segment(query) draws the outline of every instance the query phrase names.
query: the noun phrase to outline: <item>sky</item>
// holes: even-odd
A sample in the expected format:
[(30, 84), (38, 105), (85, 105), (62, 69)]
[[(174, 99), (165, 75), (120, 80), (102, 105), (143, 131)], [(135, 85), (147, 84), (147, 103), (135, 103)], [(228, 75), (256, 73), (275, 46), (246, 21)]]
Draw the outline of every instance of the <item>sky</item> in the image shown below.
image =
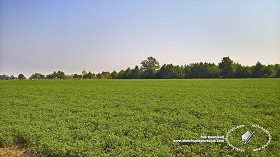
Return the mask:
[(61, 70), (68, 74), (79, 73), (84, 69), (95, 73), (132, 68), (143, 60), (150, 56), (155, 57), (161, 65), (171, 63), (178, 65), (183, 65), (198, 62), (204, 62), (219, 63), (223, 57), (228, 56), (234, 61), (244, 65), (254, 65), (258, 60), (263, 64), (271, 64), (280, 63), (280, 0), (236, 0), (232, 1), (226, 0), (142, 0), (138, 1), (130, 0), (42, 0), (0, 0), (0, 74), (17, 75), (22, 72), (26, 77), (36, 72), (48, 74), (54, 71)]

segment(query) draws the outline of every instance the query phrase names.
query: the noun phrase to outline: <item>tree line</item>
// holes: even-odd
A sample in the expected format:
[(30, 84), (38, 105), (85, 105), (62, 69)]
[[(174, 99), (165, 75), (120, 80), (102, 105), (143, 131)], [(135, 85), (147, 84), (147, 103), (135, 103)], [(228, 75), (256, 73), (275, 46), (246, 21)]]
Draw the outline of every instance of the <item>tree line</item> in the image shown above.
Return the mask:
[[(233, 61), (228, 57), (223, 57), (220, 63), (217, 65), (213, 63), (202, 62), (198, 63), (194, 63), (187, 65), (181, 65), (165, 64), (161, 66), (157, 60), (153, 57), (149, 57), (145, 60), (141, 61), (141, 67), (136, 65), (134, 69), (128, 68), (124, 70), (109, 72), (103, 72), (95, 74), (89, 71), (83, 70), (81, 74), (74, 74), (68, 75), (61, 71), (54, 71), (53, 73), (45, 75), (40, 73), (35, 73), (31, 75), (28, 79), (33, 80), (50, 79), (173, 79), (196, 78), (280, 78), (280, 64), (265, 65), (258, 62), (252, 66), (245, 66)], [(23, 74), (20, 74), (16, 77), (12, 75), (9, 76), (4, 74), (5, 75), (0, 75), (0, 80), (13, 80), (17, 79), (22, 80), (27, 79)]]

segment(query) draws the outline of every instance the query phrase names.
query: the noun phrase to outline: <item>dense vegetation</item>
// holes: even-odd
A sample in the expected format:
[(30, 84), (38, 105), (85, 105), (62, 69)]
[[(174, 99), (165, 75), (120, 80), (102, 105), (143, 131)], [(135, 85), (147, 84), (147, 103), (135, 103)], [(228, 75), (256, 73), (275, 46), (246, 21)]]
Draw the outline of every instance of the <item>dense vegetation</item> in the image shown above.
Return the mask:
[[(0, 81), (0, 146), (9, 146), (19, 141), (25, 144), (39, 155), (41, 154), (59, 157), (70, 156), (181, 156), (278, 156), (280, 148), (279, 137), (280, 128), (279, 124), (280, 114), (279, 79), (212, 79), (170, 80), (141, 80), (65, 80), (15, 81)], [(272, 142), (266, 149), (256, 152), (247, 152), (243, 153), (232, 150), (226, 143), (197, 143), (182, 145), (173, 142), (174, 139), (195, 139), (203, 135), (225, 135), (230, 128), (241, 124), (248, 125), (257, 124), (266, 128), (272, 135)], [(254, 136), (258, 138), (258, 133)], [(241, 138), (239, 134), (237, 139)], [(254, 144), (253, 140), (250, 144)]]
[[(182, 66), (170, 64), (165, 64), (160, 67), (159, 63), (156, 59), (152, 57), (148, 57), (147, 59), (141, 62), (141, 67), (135, 66), (135, 69), (128, 68), (125, 70), (109, 72), (104, 72), (96, 74), (89, 71), (83, 70), (81, 74), (75, 74), (67, 75), (62, 71), (54, 71), (53, 73), (46, 75), (39, 73), (34, 73), (28, 78), (34, 80), (41, 79), (144, 79), (156, 79), (154, 78), (163, 79), (171, 79), (194, 78), (267, 78), (280, 77), (280, 64), (268, 65), (264, 65), (259, 62), (252, 66), (244, 66), (238, 63), (233, 62), (229, 57), (224, 57), (221, 62), (217, 65), (213, 63), (201, 62)], [(22, 73), (18, 77), (5, 75), (0, 75), (0, 80), (26, 79)]]

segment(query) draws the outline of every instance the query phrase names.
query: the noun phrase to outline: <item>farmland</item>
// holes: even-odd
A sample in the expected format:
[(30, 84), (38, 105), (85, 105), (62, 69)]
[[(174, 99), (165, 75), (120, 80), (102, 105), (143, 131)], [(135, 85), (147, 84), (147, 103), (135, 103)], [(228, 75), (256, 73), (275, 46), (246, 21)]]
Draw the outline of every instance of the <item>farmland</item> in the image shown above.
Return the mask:
[[(54, 156), (175, 156), (238, 156), (242, 155), (265, 156), (277, 156), (280, 149), (279, 136), (280, 128), (279, 124), (280, 114), (280, 79), (199, 79), (177, 80), (143, 80), (52, 80), (0, 81), (0, 147), (7, 147), (12, 146), (19, 142), (25, 144), (28, 148), (33, 150), (37, 155)], [(174, 139), (199, 139), (201, 135), (226, 135), (229, 129), (242, 124), (247, 125), (257, 124), (268, 130), (273, 138), (267, 148), (254, 152), (249, 151), (241, 152), (235, 151), (225, 143), (195, 143), (181, 144), (173, 142)]]

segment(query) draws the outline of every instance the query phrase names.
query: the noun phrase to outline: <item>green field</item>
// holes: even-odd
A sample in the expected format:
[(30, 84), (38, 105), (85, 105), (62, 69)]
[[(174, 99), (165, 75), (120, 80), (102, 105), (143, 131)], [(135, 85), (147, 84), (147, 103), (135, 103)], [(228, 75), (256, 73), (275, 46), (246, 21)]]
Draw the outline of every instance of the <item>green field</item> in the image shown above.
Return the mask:
[[(15, 144), (20, 141), (36, 152), (38, 156), (42, 155), (59, 157), (68, 156), (251, 156), (279, 156), (280, 145), (279, 140), (280, 128), (279, 124), (280, 114), (280, 79), (194, 79), (192, 80), (59, 80), (17, 81), (0, 81), (0, 147), (7, 147)], [(238, 152), (229, 147), (226, 142), (220, 143), (195, 143), (181, 144), (173, 142), (174, 139), (199, 139), (203, 135), (225, 135), (232, 128), (242, 124), (247, 126), (258, 124), (270, 132), (272, 139), (267, 148), (254, 152), (248, 149), (256, 146), (260, 146), (266, 143), (267, 137), (260, 132), (256, 132), (248, 146), (239, 142), (244, 129), (230, 135), (231, 141), (238, 147), (245, 148), (246, 152)], [(235, 134), (238, 139), (234, 138)]]

